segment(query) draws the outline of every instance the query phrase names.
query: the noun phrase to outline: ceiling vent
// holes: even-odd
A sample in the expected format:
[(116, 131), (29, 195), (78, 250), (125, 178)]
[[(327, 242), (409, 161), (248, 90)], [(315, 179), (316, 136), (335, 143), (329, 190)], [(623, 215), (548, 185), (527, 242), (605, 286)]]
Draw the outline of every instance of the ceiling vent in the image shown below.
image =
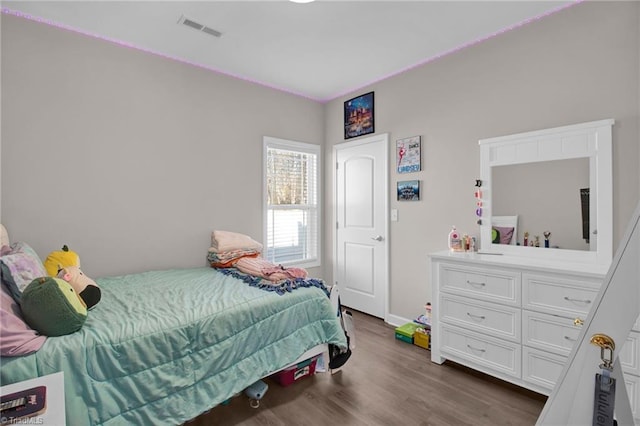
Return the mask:
[(181, 24), (202, 32), (218, 38), (222, 36), (222, 33), (214, 29), (201, 24), (194, 21), (182, 15), (178, 21), (178, 24)]

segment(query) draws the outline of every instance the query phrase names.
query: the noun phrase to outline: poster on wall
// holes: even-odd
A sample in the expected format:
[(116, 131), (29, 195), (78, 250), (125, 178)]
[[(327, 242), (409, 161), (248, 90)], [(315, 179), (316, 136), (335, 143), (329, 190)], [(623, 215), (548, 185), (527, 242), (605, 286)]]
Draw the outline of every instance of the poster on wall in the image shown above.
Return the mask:
[(347, 139), (363, 135), (369, 134), (374, 132), (374, 92), (370, 92), (344, 102), (344, 138)]
[(417, 180), (411, 180), (409, 181), (397, 181), (397, 201), (420, 201), (420, 182)]
[(421, 170), (421, 135), (407, 138), (396, 140), (396, 155), (397, 173), (406, 173), (417, 172)]

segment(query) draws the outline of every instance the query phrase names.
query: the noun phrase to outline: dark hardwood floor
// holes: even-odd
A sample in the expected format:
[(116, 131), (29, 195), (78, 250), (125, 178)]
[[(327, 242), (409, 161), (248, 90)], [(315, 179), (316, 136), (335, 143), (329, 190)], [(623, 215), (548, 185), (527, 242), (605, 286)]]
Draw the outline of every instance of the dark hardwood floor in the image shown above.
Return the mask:
[(333, 375), (325, 373), (302, 379), (286, 388), (267, 378), (269, 389), (257, 409), (251, 408), (247, 397), (243, 394), (233, 398), (229, 404), (219, 406), (187, 423), (188, 426), (212, 425), (386, 425), (488, 425), (533, 425), (543, 407), (546, 397), (449, 362), (441, 365), (430, 362), (430, 351), (394, 339), (394, 329), (379, 319), (353, 311), (356, 331), (356, 347), (353, 355), (341, 371)]

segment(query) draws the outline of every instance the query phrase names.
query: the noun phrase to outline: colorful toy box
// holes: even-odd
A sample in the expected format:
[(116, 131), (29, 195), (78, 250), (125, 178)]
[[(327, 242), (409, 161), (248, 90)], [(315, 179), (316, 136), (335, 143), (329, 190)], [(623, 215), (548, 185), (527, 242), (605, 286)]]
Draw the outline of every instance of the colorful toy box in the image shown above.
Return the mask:
[(414, 323), (407, 323), (395, 329), (395, 338), (403, 341), (409, 343), (413, 343), (414, 334), (419, 325)]
[(430, 330), (422, 328), (418, 328), (414, 334), (414, 339), (413, 343), (416, 345), (425, 349), (430, 349)]
[(284, 369), (276, 373), (271, 377), (283, 386), (288, 386), (300, 379), (311, 376), (315, 374), (316, 363), (319, 355)]

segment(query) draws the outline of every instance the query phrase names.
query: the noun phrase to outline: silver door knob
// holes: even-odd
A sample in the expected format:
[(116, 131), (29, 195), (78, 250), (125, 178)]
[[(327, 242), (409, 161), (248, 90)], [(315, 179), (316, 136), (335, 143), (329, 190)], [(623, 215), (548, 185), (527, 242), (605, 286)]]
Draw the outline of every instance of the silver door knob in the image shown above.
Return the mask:
[(372, 240), (378, 241), (382, 241), (384, 238), (380, 235), (378, 235), (374, 237), (371, 237)]

